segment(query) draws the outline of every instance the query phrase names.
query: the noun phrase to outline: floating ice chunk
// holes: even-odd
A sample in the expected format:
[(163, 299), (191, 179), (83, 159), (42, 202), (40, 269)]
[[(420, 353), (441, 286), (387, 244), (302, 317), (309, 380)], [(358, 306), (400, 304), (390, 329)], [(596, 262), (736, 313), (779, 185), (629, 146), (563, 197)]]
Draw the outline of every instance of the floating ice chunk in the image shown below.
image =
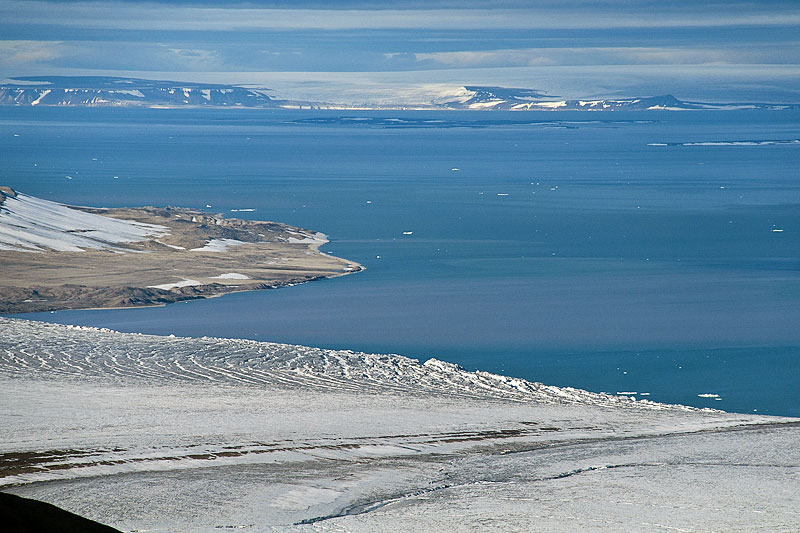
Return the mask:
[(404, 235), (412, 235), (413, 233), (413, 231), (405, 231), (401, 233)]
[(461, 168), (454, 167), (449, 170), (456, 172), (461, 170), (459, 169)]
[(776, 228), (771, 230), (773, 232), (782, 232), (785, 230)]

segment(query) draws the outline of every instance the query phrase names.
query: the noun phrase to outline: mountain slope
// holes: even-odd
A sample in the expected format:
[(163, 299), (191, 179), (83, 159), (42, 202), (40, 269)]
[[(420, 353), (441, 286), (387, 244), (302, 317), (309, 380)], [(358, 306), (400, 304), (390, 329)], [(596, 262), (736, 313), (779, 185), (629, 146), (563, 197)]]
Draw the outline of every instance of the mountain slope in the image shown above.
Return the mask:
[(388, 109), (448, 110), (577, 111), (726, 110), (739, 109), (799, 109), (799, 104), (742, 103), (707, 103), (683, 101), (669, 94), (647, 97), (612, 99), (557, 99), (534, 89), (468, 85), (458, 88), (451, 88), (433, 95), (419, 96), (418, 103), (413, 103), (388, 100), (382, 103), (320, 102), (275, 99), (268, 95), (269, 89), (228, 85), (96, 76), (41, 76), (13, 78), (13, 82), (0, 85), (0, 106), (137, 107), (221, 107), (311, 109)]
[(277, 103), (262, 90), (247, 89), (235, 86), (150, 80), (133, 78), (97, 77), (25, 77), (14, 79), (22, 83), (0, 85), (0, 105), (42, 106), (85, 106), (89, 107), (108, 106), (130, 107), (187, 106), (239, 107), (278, 107)]

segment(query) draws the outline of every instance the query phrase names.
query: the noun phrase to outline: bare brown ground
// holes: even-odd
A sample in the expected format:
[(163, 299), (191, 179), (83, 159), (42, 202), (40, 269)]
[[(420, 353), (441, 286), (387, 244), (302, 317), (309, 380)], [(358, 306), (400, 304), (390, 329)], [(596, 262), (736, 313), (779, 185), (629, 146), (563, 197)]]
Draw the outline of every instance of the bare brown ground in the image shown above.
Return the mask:
[[(156, 239), (119, 246), (120, 251), (98, 250), (79, 252), (48, 252), (39, 253), (4, 251), (0, 254), (0, 313), (19, 313), (66, 309), (129, 307), (160, 305), (184, 300), (216, 296), (232, 292), (273, 288), (324, 278), (336, 277), (361, 270), (360, 264), (319, 252), (319, 242), (289, 242), (290, 238), (298, 239), (313, 232), (281, 223), (225, 219), (221, 216), (187, 209), (146, 207), (115, 209), (79, 208), (85, 211), (110, 217), (161, 225), (169, 228), (169, 235)], [(191, 250), (203, 247), (210, 239), (234, 239), (245, 243), (220, 252)], [(166, 290), (151, 286), (177, 283), (184, 280), (193, 280), (201, 284)], [(228, 273), (242, 274), (250, 279), (224, 279), (216, 277)]]

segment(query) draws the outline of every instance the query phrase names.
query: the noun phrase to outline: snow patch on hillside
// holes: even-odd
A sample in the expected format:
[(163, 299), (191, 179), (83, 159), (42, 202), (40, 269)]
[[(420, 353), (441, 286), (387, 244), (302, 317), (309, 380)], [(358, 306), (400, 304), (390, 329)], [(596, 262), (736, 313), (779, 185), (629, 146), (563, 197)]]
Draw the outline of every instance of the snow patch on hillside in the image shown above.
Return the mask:
[(320, 232), (316, 232), (312, 234), (298, 233), (296, 237), (289, 237), (287, 242), (292, 243), (317, 244), (321, 245), (329, 242), (327, 235)]
[(194, 248), (189, 251), (214, 252), (225, 252), (231, 247), (245, 244), (244, 242), (236, 239), (222, 238), (224, 239), (211, 239), (202, 247)]
[(168, 234), (167, 228), (163, 226), (116, 219), (77, 210), (62, 204), (18, 193), (15, 197), (7, 197), (0, 208), (0, 249), (27, 252), (40, 252), (48, 249), (56, 251), (81, 252), (90, 249), (96, 250), (107, 249), (120, 250), (119, 244), (145, 241), (151, 238), (161, 237)]

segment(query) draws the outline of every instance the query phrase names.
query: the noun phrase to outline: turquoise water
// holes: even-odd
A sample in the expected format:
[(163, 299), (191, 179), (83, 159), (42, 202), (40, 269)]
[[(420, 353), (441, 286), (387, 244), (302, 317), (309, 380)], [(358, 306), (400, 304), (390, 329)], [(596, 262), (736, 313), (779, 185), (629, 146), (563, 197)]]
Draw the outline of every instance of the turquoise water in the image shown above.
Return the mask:
[[(275, 220), (323, 231), (332, 238), (324, 250), (365, 264), (365, 273), (281, 290), (242, 294), (151, 309), (30, 314), (26, 318), (161, 334), (229, 336), (446, 359), (464, 365), (550, 383), (608, 392), (646, 392), (650, 399), (750, 412), (800, 415), (800, 142), (800, 112), (626, 113), (297, 112), (257, 110), (4, 109), (0, 109), (0, 181), (32, 195), (67, 203), (99, 206), (172, 205), (199, 208), (245, 218)], [(697, 394), (719, 394), (721, 401)]]

